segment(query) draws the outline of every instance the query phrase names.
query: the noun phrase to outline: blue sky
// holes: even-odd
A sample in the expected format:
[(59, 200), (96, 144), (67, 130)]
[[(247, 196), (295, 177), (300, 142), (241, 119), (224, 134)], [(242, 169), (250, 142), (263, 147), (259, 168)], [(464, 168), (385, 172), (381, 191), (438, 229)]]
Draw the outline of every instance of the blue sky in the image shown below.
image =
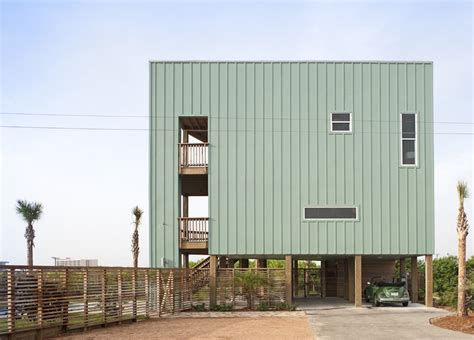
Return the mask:
[[(178, 2), (137, 1), (133, 2), (91, 1), (4, 1), (0, 3), (1, 19), (1, 112), (12, 112), (89, 115), (93, 114), (146, 116), (148, 112), (148, 61), (165, 59), (246, 60), (427, 60), (435, 62), (435, 121), (473, 122), (473, 5), (471, 1), (335, 2)], [(37, 224), (35, 258), (37, 264), (52, 264), (51, 256), (98, 258), (103, 265), (130, 265), (131, 207), (138, 204), (148, 210), (148, 136), (146, 131), (61, 131), (0, 128), (0, 259), (16, 263), (25, 263), (24, 222), (14, 213), (15, 200), (21, 198), (43, 202), (45, 209), (44, 216)], [(456, 207), (455, 184), (458, 179), (466, 179), (474, 190), (473, 161), (473, 136), (436, 134), (435, 139), (436, 210), (436, 254), (456, 253)], [(119, 128), (147, 128), (147, 118), (36, 117), (0, 115), (0, 125), (69, 126)], [(145, 215), (141, 233), (141, 265), (148, 265), (148, 215)], [(474, 132), (472, 124), (435, 124), (435, 132)], [(467, 201), (468, 218), (473, 212), (472, 199)], [(195, 213), (199, 215), (203, 205), (197, 203)], [(471, 234), (468, 252), (473, 251)]]

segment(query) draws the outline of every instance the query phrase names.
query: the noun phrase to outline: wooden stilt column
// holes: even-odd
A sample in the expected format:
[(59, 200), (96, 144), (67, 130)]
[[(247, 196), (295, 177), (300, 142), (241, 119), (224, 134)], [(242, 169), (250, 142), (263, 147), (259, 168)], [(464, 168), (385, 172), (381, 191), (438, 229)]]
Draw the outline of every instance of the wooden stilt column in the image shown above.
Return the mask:
[(354, 271), (355, 275), (354, 284), (355, 302), (355, 306), (358, 307), (362, 306), (362, 258), (359, 254), (355, 256)]
[(348, 259), (344, 259), (343, 263), (344, 265), (344, 299), (348, 300), (349, 298), (349, 288), (348, 269)]
[(182, 264), (182, 268), (186, 268), (185, 269), (189, 268), (189, 254), (182, 254), (182, 260), (183, 260)]
[(418, 278), (418, 274), (417, 257), (415, 256), (411, 258), (411, 291), (410, 293), (411, 301), (415, 303), (418, 302), (418, 282), (419, 282)]
[(225, 257), (219, 257), (219, 268), (227, 268), (227, 258)]
[(293, 296), (297, 297), (298, 295), (299, 276), (298, 275), (298, 260), (294, 260), (293, 263), (293, 274), (294, 278), (293, 283)]
[(426, 307), (433, 307), (433, 280), (432, 259), (432, 255), (425, 255), (425, 303)]
[(292, 290), (293, 292), (292, 285), (292, 280), (293, 274), (292, 265), (293, 265), (292, 261), (292, 257), (292, 255), (285, 256), (285, 277), (286, 291), (285, 295), (287, 304), (292, 304)]
[(267, 268), (267, 259), (258, 259), (257, 262), (257, 268)]
[(217, 301), (217, 256), (215, 255), (211, 255), (210, 258), (210, 274), (209, 272), (210, 278), (209, 286), (210, 288), (210, 306), (212, 307), (216, 305)]

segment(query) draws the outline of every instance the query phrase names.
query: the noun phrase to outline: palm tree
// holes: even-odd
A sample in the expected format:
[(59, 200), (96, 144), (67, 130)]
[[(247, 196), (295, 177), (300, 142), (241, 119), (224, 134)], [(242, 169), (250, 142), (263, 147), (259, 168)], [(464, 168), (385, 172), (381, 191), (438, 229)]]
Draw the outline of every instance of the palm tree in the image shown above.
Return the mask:
[(469, 198), (467, 183), (463, 182), (458, 182), (457, 189), (459, 203), (457, 223), (458, 245), (458, 291), (457, 314), (458, 316), (463, 317), (468, 315), (466, 300), (466, 240), (468, 233), (469, 226), (466, 214), (464, 210), (464, 199)]
[(240, 284), (246, 296), (247, 300), (247, 305), (249, 309), (253, 309), (255, 297), (257, 292), (257, 289), (263, 286), (267, 281), (265, 277), (261, 276), (258, 272), (250, 271), (244, 272), (236, 272), (235, 281), (238, 285)]
[(29, 202), (25, 200), (18, 200), (17, 202), (16, 211), (28, 224), (24, 235), (27, 241), (27, 263), (29, 267), (33, 267), (33, 252), (35, 233), (33, 226), (33, 222), (39, 220), (42, 214), (43, 210), (42, 204), (34, 202)]
[(132, 238), (132, 244), (133, 264), (136, 269), (138, 267), (139, 245), (139, 237), (138, 226), (140, 225), (143, 212), (138, 206), (137, 206), (133, 208), (132, 213), (133, 214), (135, 219), (133, 223), (135, 227), (134, 230)]

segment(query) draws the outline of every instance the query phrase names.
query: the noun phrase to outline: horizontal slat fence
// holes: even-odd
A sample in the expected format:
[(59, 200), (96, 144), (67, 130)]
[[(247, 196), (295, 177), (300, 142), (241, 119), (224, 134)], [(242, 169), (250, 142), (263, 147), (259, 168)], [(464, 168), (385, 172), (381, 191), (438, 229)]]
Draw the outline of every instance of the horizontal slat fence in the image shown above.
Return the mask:
[[(192, 310), (194, 306), (203, 305), (207, 310), (210, 306), (210, 269), (172, 269), (113, 267), (61, 267), (35, 266), (31, 268), (24, 266), (0, 266), (0, 336), (26, 331), (40, 330), (52, 327), (59, 327), (64, 331), (131, 320), (135, 321), (141, 319)], [(246, 291), (235, 278), (245, 272), (252, 271), (264, 278), (255, 295), (255, 304), (261, 303), (276, 304), (285, 302), (285, 269), (264, 268), (254, 269), (220, 268), (217, 272), (217, 304), (226, 304), (238, 309), (246, 307)]]
[(36, 330), (51, 327), (60, 327), (64, 330), (114, 323), (130, 320), (136, 320), (152, 316), (157, 316), (191, 309), (193, 304), (209, 303), (209, 269), (168, 269), (111, 267), (55, 267), (37, 266), (30, 268), (23, 266), (0, 266), (0, 335), (10, 334), (22, 331)]

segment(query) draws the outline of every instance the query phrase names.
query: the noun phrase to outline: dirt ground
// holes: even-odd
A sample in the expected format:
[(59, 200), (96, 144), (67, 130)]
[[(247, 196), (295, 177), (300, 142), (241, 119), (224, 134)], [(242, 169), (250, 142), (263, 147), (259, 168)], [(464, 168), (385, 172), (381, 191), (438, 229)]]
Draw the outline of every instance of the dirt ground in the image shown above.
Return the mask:
[(431, 322), (434, 325), (439, 327), (462, 332), (474, 335), (474, 314), (464, 318), (460, 318), (455, 316), (448, 316), (437, 318), (432, 319)]
[(114, 326), (93, 330), (83, 333), (73, 334), (61, 337), (61, 339), (69, 340), (78, 339), (85, 339), (89, 340), (96, 339), (123, 338), (143, 339), (148, 338), (171, 339), (175, 338), (186, 339), (196, 339), (200, 338), (213, 339), (314, 339), (308, 320), (305, 316), (265, 317), (257, 317), (241, 317), (235, 318), (221, 317), (205, 318), (174, 318), (154, 319), (126, 325)]

